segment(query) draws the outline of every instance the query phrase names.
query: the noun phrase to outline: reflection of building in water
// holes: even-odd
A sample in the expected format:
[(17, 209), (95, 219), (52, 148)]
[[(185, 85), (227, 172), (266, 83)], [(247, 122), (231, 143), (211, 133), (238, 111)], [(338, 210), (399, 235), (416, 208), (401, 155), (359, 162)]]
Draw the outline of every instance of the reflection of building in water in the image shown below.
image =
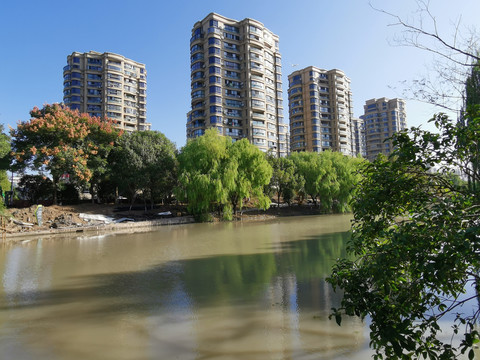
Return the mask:
[(313, 279), (306, 282), (299, 282), (297, 285), (297, 300), (299, 311), (302, 317), (299, 323), (299, 329), (302, 345), (305, 350), (312, 351), (312, 349), (321, 354), (329, 355), (350, 354), (356, 353), (365, 345), (364, 326), (360, 319), (347, 317), (342, 320), (342, 327), (338, 326), (334, 320), (328, 319), (332, 307), (339, 307), (341, 302), (342, 294), (338, 292), (334, 292), (331, 286), (323, 279)]
[(340, 328), (334, 320), (328, 319), (332, 307), (339, 307), (342, 294), (334, 292), (331, 286), (322, 279), (310, 280), (306, 282), (299, 282), (294, 273), (277, 277), (273, 280), (266, 293), (268, 321), (265, 326), (269, 329), (279, 328), (278, 338), (266, 337), (265, 341), (269, 352), (274, 353), (280, 350), (285, 358), (297, 358), (306, 353), (313, 353), (332, 357), (348, 354), (352, 355), (359, 353), (360, 349), (365, 346), (364, 326), (358, 318), (345, 318)]
[[(295, 273), (279, 276), (274, 279), (270, 285), (266, 293), (267, 301), (267, 310), (269, 315), (269, 319), (272, 321), (271, 326), (282, 330), (280, 339), (270, 339), (272, 343), (269, 347), (276, 343), (278, 348), (281, 348), (281, 351), (284, 355), (289, 354), (291, 357), (296, 350), (301, 348), (299, 329), (299, 311), (297, 303), (297, 283)], [(270, 303), (270, 308), (268, 308), (268, 303)]]
[[(111, 358), (122, 359), (176, 358), (185, 359), (201, 358), (216, 359), (308, 359), (329, 358), (368, 359), (370, 355), (360, 357), (363, 329), (361, 323), (354, 319), (345, 319), (341, 328), (327, 318), (331, 308), (339, 304), (340, 295), (333, 293), (322, 279), (331, 267), (330, 259), (341, 257), (346, 239), (340, 232), (321, 238), (300, 232), (310, 228), (318, 235), (318, 219), (297, 221), (294, 235), (285, 231), (286, 223), (266, 224), (222, 224), (219, 232), (219, 224), (194, 224), (188, 228), (164, 227), (152, 232), (101, 237), (65, 238), (60, 241), (48, 241), (12, 247), (0, 253), (0, 267), (3, 271), (0, 299), (4, 298), (4, 293), (25, 294), (28, 298), (13, 297), (5, 300), (6, 311), (0, 310), (0, 330), (8, 329), (15, 337), (11, 340), (0, 336), (0, 354), (7, 346), (12, 358), (62, 359), (98, 357), (99, 353), (107, 351)], [(326, 216), (329, 223), (337, 220)], [(284, 240), (282, 244), (275, 243), (279, 238)], [(19, 306), (20, 300), (29, 306)], [(267, 245), (259, 249), (259, 242)], [(332, 232), (328, 223), (328, 235)], [(293, 223), (285, 220), (291, 228)]]

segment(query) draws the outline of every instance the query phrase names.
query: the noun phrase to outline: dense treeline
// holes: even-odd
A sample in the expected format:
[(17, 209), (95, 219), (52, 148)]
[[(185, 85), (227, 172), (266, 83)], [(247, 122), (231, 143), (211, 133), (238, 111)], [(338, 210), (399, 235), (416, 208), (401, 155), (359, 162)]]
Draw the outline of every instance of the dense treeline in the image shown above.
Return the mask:
[[(125, 133), (115, 128), (115, 123), (79, 113), (56, 104), (46, 105), (43, 109), (33, 108), (30, 121), (19, 123), (16, 129), (10, 131), (11, 140), (6, 134), (2, 139), (6, 154), (10, 153), (12, 171), (29, 174), (23, 176), (17, 195), (34, 203), (46, 200), (67, 202), (76, 200), (74, 195), (88, 191), (94, 199), (104, 202), (112, 202), (120, 197), (129, 199), (130, 204), (142, 200), (147, 205), (177, 201), (186, 203), (189, 211), (199, 219), (207, 219), (213, 211), (230, 220), (244, 205), (246, 200), (253, 202), (258, 208), (265, 209), (271, 205), (271, 199), (291, 205), (293, 201), (310, 201), (326, 212), (344, 212), (350, 210), (349, 205), (363, 160), (333, 152), (313, 153), (295, 153), (286, 158), (278, 158), (262, 152), (245, 139), (234, 142), (228, 137), (219, 136), (215, 129), (208, 130), (205, 135), (189, 142), (179, 151), (165, 135), (156, 131)], [(9, 161), (4, 161), (3, 171), (7, 170)], [(33, 170), (38, 175), (30, 175)]]

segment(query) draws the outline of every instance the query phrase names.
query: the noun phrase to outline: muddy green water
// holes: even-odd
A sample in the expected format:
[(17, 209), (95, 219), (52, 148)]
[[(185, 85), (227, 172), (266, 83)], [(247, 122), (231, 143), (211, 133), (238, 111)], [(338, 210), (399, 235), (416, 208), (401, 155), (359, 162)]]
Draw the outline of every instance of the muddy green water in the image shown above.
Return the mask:
[(0, 359), (116, 359), (367, 359), (371, 355), (367, 348), (368, 336), (362, 323), (356, 319), (345, 319), (341, 328), (328, 318), (330, 308), (339, 305), (340, 295), (334, 293), (324, 280), (336, 258), (344, 256), (350, 217), (341, 215), (282, 218), (274, 221), (246, 223), (195, 224), (164, 227), (148, 233), (96, 236), (45, 238), (0, 247)]

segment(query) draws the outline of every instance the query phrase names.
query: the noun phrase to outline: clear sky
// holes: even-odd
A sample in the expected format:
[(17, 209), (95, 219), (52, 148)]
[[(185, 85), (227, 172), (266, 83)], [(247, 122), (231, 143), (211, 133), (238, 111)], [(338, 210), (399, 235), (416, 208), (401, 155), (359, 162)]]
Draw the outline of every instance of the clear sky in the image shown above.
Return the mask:
[[(5, 0), (0, 9), (0, 123), (14, 127), (18, 121), (29, 121), (29, 110), (35, 106), (63, 101), (63, 71), (67, 56), (73, 52), (113, 52), (145, 64), (147, 69), (147, 119), (152, 125), (152, 130), (159, 130), (180, 147), (185, 144), (186, 115), (190, 106), (190, 68), (189, 41), (193, 24), (212, 11), (236, 20), (254, 18), (280, 37), (280, 51), (282, 56), (284, 96), (288, 87), (287, 77), (291, 72), (311, 65), (328, 70), (335, 68), (343, 70), (351, 80), (355, 116), (363, 115), (363, 105), (368, 98), (399, 97), (403, 93), (391, 87), (402, 88), (401, 81), (414, 79), (423, 75), (432, 59), (431, 55), (418, 49), (391, 45), (395, 35), (400, 33), (401, 28), (388, 26), (393, 21), (389, 17), (372, 9), (366, 0), (237, 0), (172, 1), (150, 0), (93, 0), (71, 1), (49, 0)], [(480, 11), (480, 0), (430, 0), (430, 6), (433, 14), (438, 17), (439, 28), (446, 37), (452, 36), (454, 23), (461, 17), (462, 30), (475, 25)], [(414, 18), (417, 7), (415, 0), (371, 0), (373, 5), (406, 18)], [(436, 110), (414, 101), (407, 101), (407, 121), (409, 126), (424, 124)], [(288, 100), (284, 97), (284, 117), (288, 120)]]

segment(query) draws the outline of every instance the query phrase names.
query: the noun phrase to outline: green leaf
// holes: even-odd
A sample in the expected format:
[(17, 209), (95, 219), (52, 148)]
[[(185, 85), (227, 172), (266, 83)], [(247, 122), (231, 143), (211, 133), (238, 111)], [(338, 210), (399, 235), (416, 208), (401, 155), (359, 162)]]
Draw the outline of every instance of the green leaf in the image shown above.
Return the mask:
[(342, 316), (340, 314), (336, 314), (335, 317), (335, 318), (337, 325), (341, 326)]

